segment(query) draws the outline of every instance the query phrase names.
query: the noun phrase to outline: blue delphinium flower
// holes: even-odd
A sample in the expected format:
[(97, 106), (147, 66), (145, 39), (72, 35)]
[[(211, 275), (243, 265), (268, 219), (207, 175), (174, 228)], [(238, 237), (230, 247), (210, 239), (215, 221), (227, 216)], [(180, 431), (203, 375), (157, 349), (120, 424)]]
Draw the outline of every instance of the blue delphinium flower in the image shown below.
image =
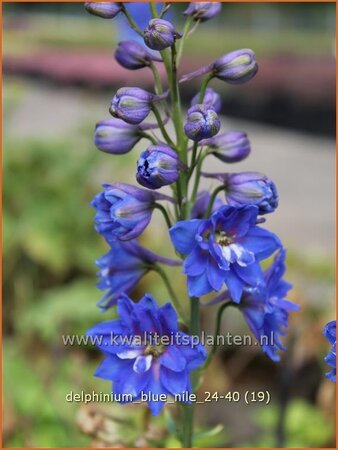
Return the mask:
[(259, 262), (268, 257), (282, 245), (279, 238), (271, 232), (256, 226), (258, 211), (257, 206), (244, 206), (238, 207), (224, 206), (219, 209), (208, 219), (195, 219), (177, 222), (170, 230), (170, 237), (175, 247), (180, 253), (188, 255), (184, 262), (184, 272), (187, 276), (188, 291), (190, 296), (197, 297), (204, 295), (212, 291), (219, 291), (225, 282), (234, 302), (239, 303), (245, 285), (256, 287), (264, 282)]
[(160, 51), (172, 46), (175, 42), (175, 40), (180, 38), (183, 36), (176, 31), (172, 23), (163, 19), (155, 18), (150, 20), (148, 25), (144, 31), (144, 41), (149, 48)]
[(149, 146), (147, 150), (141, 153), (137, 163), (137, 172), (136, 176), (137, 180), (141, 185), (150, 189), (158, 189), (166, 185), (172, 184), (178, 180), (181, 165), (177, 153), (170, 147), (164, 144), (159, 144), (155, 145)]
[(263, 214), (272, 213), (278, 206), (278, 194), (276, 186), (269, 178), (262, 174), (257, 172), (243, 172), (239, 173), (210, 173), (212, 174), (203, 173), (203, 176), (210, 178), (216, 178), (224, 183), (224, 191), (228, 204), (233, 206), (250, 205), (250, 204), (255, 205), (259, 208), (259, 214)]
[(185, 134), (192, 140), (196, 142), (209, 138), (216, 135), (219, 132), (221, 124), (216, 112), (213, 107), (203, 104), (198, 104), (193, 106), (188, 110), (187, 115), (187, 121), (184, 127)]
[(154, 192), (141, 189), (131, 185), (122, 183), (116, 183), (114, 184), (103, 184), (104, 190), (95, 196), (91, 204), (96, 210), (95, 222), (96, 224), (95, 230), (100, 234), (109, 242), (117, 238), (123, 240), (128, 240), (133, 239), (140, 235), (150, 222), (156, 200), (167, 200), (171, 201), (171, 198)]
[[(203, 99), (201, 103), (214, 109), (216, 113), (220, 113), (222, 107), (221, 98), (219, 94), (211, 88), (208, 87), (205, 92)], [(200, 103), (199, 101), (200, 95), (199, 91), (192, 99), (191, 102), (191, 106), (193, 106)]]
[(330, 322), (325, 326), (323, 334), (327, 338), (329, 342), (332, 346), (331, 350), (325, 358), (326, 363), (333, 368), (330, 371), (326, 373), (327, 378), (332, 381), (336, 383), (336, 322), (335, 320)]
[(206, 358), (206, 351), (203, 345), (193, 343), (191, 336), (179, 331), (177, 314), (169, 302), (160, 307), (150, 295), (146, 294), (138, 303), (134, 303), (124, 294), (117, 303), (117, 310), (120, 318), (116, 320), (106, 321), (95, 326), (87, 332), (87, 336), (92, 336), (97, 342), (96, 346), (105, 354), (105, 359), (95, 372), (96, 376), (113, 382), (113, 392), (118, 395), (129, 394), (134, 402), (140, 399), (142, 393), (152, 396), (148, 402), (151, 412), (155, 415), (160, 413), (165, 403), (154, 396), (161, 394), (168, 396), (181, 395), (187, 392), (191, 393), (190, 372), (201, 366)]
[(111, 242), (109, 252), (95, 261), (100, 270), (97, 274), (100, 279), (97, 285), (98, 288), (106, 292), (104, 296), (97, 304), (103, 311), (115, 305), (122, 293), (130, 294), (144, 275), (151, 269), (153, 264), (160, 263), (172, 266), (181, 265), (181, 261), (169, 259), (156, 254), (143, 247), (135, 240), (125, 241), (123, 243), (117, 240)]
[(151, 53), (140, 43), (136, 41), (132, 40), (119, 42), (115, 52), (115, 58), (120, 65), (125, 68), (131, 70), (135, 70), (149, 66), (152, 61), (156, 61), (161, 62), (162, 60), (161, 58)]
[(212, 18), (220, 12), (222, 3), (220, 2), (190, 2), (188, 8), (184, 11), (184, 15), (192, 17), (195, 21), (199, 21), (203, 22), (208, 20)]
[(247, 157), (251, 151), (250, 144), (249, 140), (245, 132), (237, 131), (229, 131), (215, 136), (211, 138), (205, 140), (200, 143), (209, 147), (211, 153), (216, 157), (222, 161), (228, 163), (233, 163), (241, 161)]
[(283, 248), (277, 254), (272, 265), (264, 273), (265, 288), (257, 289), (248, 289), (243, 295), (239, 307), (242, 312), (245, 319), (261, 347), (268, 357), (274, 361), (280, 361), (280, 356), (276, 353), (280, 350), (286, 350), (280, 341), (279, 337), (285, 335), (285, 331), (288, 327), (289, 312), (298, 311), (301, 307), (286, 299), (288, 291), (292, 288), (292, 285), (282, 279), (285, 273), (285, 259), (286, 253)]

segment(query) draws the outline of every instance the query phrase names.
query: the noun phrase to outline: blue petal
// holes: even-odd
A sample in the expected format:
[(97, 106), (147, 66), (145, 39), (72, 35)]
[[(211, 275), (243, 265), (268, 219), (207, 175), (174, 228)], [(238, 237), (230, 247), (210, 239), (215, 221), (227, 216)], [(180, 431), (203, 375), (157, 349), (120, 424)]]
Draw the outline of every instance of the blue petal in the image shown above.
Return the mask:
[(186, 370), (179, 372), (175, 372), (162, 366), (160, 374), (161, 381), (164, 387), (173, 395), (177, 394), (181, 394), (187, 390), (188, 384), (188, 374)]
[(250, 229), (246, 236), (236, 239), (236, 242), (240, 243), (244, 247), (255, 254), (257, 260), (261, 260), (266, 258), (273, 254), (276, 250), (282, 246), (280, 239), (274, 234), (269, 231), (263, 229), (258, 227), (253, 227), (255, 228)]
[(208, 254), (199, 247), (201, 246), (197, 246), (188, 256), (185, 260), (183, 266), (183, 273), (192, 276), (197, 276), (204, 272), (206, 269)]
[[(157, 395), (164, 394), (167, 396), (169, 393), (164, 387), (162, 384), (160, 379), (155, 379), (154, 375), (153, 375), (150, 380), (144, 392), (147, 394), (153, 394)], [(152, 414), (156, 416), (157, 415), (161, 412), (166, 402), (164, 401), (160, 401), (148, 400), (148, 404)]]
[(224, 271), (220, 269), (215, 260), (210, 256), (209, 255), (207, 266), (207, 274), (208, 280), (210, 284), (215, 291), (219, 291), (221, 288), (223, 284), (225, 277), (226, 276)]
[(159, 360), (161, 365), (176, 372), (180, 372), (185, 369), (186, 364), (186, 360), (185, 359), (178, 348), (173, 345), (169, 345), (166, 350), (161, 356)]
[(240, 302), (243, 291), (243, 283), (240, 279), (231, 268), (228, 272), (224, 272), (226, 273), (226, 277), (225, 282), (228, 288), (230, 295), (232, 299), (235, 303), (239, 303)]
[(113, 381), (118, 379), (124, 366), (124, 361), (113, 355), (108, 355), (102, 362), (99, 367), (95, 370), (94, 376), (101, 378), (105, 380), (111, 380)]
[(151, 378), (151, 370), (142, 373), (138, 373), (133, 370), (133, 365), (134, 361), (131, 361), (123, 370), (119, 379), (114, 385), (115, 392), (119, 394), (131, 394), (134, 398), (138, 397), (141, 392), (146, 387), (149, 382)]
[(251, 286), (264, 285), (263, 274), (263, 273), (259, 264), (260, 263), (254, 263), (245, 267), (239, 266), (241, 265), (235, 264), (231, 267), (236, 273), (245, 283), (250, 285)]
[(194, 297), (199, 297), (213, 291), (213, 289), (208, 280), (208, 278), (206, 272), (205, 272), (200, 275), (195, 277), (189, 276), (187, 277), (187, 281), (189, 296)]
[(163, 333), (168, 334), (176, 332), (178, 328), (178, 317), (176, 312), (171, 304), (172, 303), (166, 303), (166, 304), (159, 308), (158, 313), (160, 322), (161, 322)]
[(193, 250), (197, 243), (196, 238), (199, 228), (207, 220), (191, 219), (193, 220), (181, 221), (177, 223), (169, 230), (170, 236), (174, 246), (180, 253), (185, 254), (189, 254)]

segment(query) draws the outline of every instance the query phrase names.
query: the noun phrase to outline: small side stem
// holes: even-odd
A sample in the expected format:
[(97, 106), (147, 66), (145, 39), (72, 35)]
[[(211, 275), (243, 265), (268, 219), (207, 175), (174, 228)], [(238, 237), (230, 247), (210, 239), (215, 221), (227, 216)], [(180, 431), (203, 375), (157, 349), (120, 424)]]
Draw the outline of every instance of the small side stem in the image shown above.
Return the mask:
[(199, 189), (200, 176), (201, 168), (204, 160), (208, 155), (207, 151), (202, 154), (200, 154), (197, 164), (196, 171), (195, 179), (194, 183), (193, 190), (191, 197), (191, 203), (192, 205), (195, 201), (197, 195), (198, 187)]
[(214, 341), (213, 339), (214, 344), (208, 355), (208, 357), (203, 367), (203, 370), (207, 368), (211, 362), (217, 350), (217, 345), (215, 344), (217, 341), (217, 336), (219, 335), (221, 326), (222, 317), (223, 313), (227, 307), (232, 306), (235, 304), (231, 301), (225, 303), (221, 305), (217, 313), (216, 326), (214, 334)]
[(136, 23), (133, 18), (129, 13), (126, 7), (122, 3), (122, 10), (123, 14), (124, 14), (133, 30), (142, 37), (145, 35), (143, 33)]
[(204, 103), (203, 102), (204, 98), (207, 87), (210, 81), (213, 77), (212, 75), (209, 75), (203, 79), (201, 86), (200, 91), (198, 102), (200, 104)]
[(153, 73), (155, 85), (155, 92), (159, 95), (163, 93), (163, 91), (162, 82), (157, 68), (153, 61), (151, 61), (149, 65), (149, 67)]
[(156, 203), (154, 207), (162, 212), (163, 215), (165, 219), (166, 223), (168, 227), (169, 228), (173, 227), (172, 226), (168, 213), (165, 207), (162, 205), (158, 203)]
[(213, 205), (216, 198), (218, 194), (219, 193), (227, 188), (223, 185), (218, 187), (213, 191), (213, 192), (209, 201), (208, 207), (206, 215), (207, 219), (209, 217), (212, 211)]
[(173, 288), (165, 271), (160, 266), (156, 265), (153, 268), (154, 272), (155, 271), (159, 274), (163, 281), (167, 289), (173, 303), (184, 325), (186, 325), (187, 324), (187, 320), (185, 312)]
[(174, 148), (176, 147), (174, 143), (167, 132), (162, 119), (159, 111), (155, 105), (153, 103), (152, 110), (155, 116), (162, 134), (164, 138), (169, 145)]
[(140, 135), (144, 138), (148, 139), (150, 141), (155, 145), (159, 142), (155, 139), (155, 137), (150, 134), (145, 132), (141, 132)]

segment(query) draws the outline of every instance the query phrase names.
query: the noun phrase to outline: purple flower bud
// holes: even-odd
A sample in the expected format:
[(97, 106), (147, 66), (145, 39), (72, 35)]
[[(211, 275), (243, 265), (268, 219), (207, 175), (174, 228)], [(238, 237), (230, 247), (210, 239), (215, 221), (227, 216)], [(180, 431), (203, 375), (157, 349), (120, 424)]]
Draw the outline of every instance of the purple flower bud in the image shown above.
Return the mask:
[(111, 19), (115, 17), (122, 9), (122, 3), (120, 2), (85, 2), (85, 9), (91, 14), (102, 18)]
[(124, 154), (132, 150), (132, 149), (141, 138), (140, 130), (138, 126), (129, 124), (119, 119), (113, 118), (98, 122), (96, 126), (94, 137), (94, 143), (98, 149), (104, 152), (114, 154)]
[(184, 15), (192, 17), (196, 21), (200, 21), (204, 22), (212, 18), (218, 14), (221, 10), (221, 2), (192, 2), (184, 12)]
[(115, 58), (120, 65), (126, 69), (135, 70), (145, 67), (149, 65), (151, 61), (157, 61), (161, 63), (162, 59), (154, 55), (146, 50), (143, 45), (136, 41), (122, 41), (118, 43), (117, 48), (115, 52)]
[(241, 173), (216, 173), (212, 174), (202, 173), (202, 175), (208, 178), (215, 178), (224, 183), (226, 199), (229, 205), (237, 207), (244, 205), (257, 205), (260, 214), (272, 213), (278, 207), (278, 194), (276, 186), (269, 178), (262, 174), (257, 172), (243, 172)]
[[(201, 219), (205, 218), (205, 214), (207, 213), (208, 208), (211, 197), (210, 193), (207, 191), (200, 191), (197, 195), (196, 200), (191, 210), (191, 219)], [(212, 214), (214, 212), (222, 206), (223, 206), (223, 202), (218, 198), (216, 198), (213, 204), (212, 211), (211, 210)]]
[(103, 185), (104, 191), (96, 195), (91, 204), (96, 210), (95, 222), (96, 224), (96, 231), (104, 237), (108, 242), (112, 242), (117, 238), (121, 240), (129, 240), (135, 238), (140, 235), (150, 222), (156, 200), (166, 200), (173, 201), (170, 197), (139, 188), (128, 184), (116, 183), (111, 185), (107, 184)]
[(212, 138), (204, 140), (201, 144), (209, 146), (212, 150), (212, 154), (222, 161), (228, 163), (233, 163), (238, 162), (246, 158), (249, 154), (251, 150), (249, 141), (246, 133), (239, 131), (232, 131), (223, 133)]
[(134, 87), (125, 87), (119, 89), (112, 100), (109, 111), (114, 117), (119, 118), (130, 124), (139, 124), (149, 115), (152, 105), (152, 100), (154, 99), (154, 95), (140, 88)]
[(229, 53), (216, 60), (212, 65), (212, 70), (215, 76), (216, 77), (231, 84), (241, 84), (249, 80), (255, 76), (258, 70), (258, 66), (256, 62), (254, 52), (250, 49), (241, 49)]
[(219, 132), (221, 124), (216, 112), (212, 107), (201, 104), (192, 106), (188, 111), (187, 122), (184, 127), (184, 130), (187, 136), (194, 141), (198, 141), (209, 138), (215, 135)]
[[(207, 88), (202, 102), (204, 105), (212, 107), (215, 111), (218, 114), (221, 110), (221, 98), (219, 94), (211, 88)], [(199, 101), (200, 93), (198, 92), (193, 98), (191, 101), (191, 106), (193, 106), (199, 103)]]
[(160, 51), (164, 49), (172, 46), (175, 42), (175, 40), (182, 37), (181, 33), (176, 32), (173, 25), (169, 22), (165, 20), (156, 18), (150, 20), (148, 25), (144, 32), (144, 40), (147, 46), (152, 49)]
[(137, 172), (136, 177), (138, 182), (145, 187), (152, 189), (158, 189), (163, 186), (172, 184), (178, 179), (180, 162), (176, 152), (165, 144), (151, 145), (147, 150), (142, 153), (137, 163)]

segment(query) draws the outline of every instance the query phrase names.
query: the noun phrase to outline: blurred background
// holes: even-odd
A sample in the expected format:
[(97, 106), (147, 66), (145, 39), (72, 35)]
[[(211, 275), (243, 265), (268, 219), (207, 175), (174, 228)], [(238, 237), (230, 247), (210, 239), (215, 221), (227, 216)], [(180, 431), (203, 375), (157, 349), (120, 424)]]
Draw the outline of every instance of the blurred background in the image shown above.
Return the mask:
[[(143, 143), (123, 158), (106, 155), (96, 150), (92, 141), (94, 123), (108, 117), (108, 105), (117, 88), (136, 85), (152, 90), (152, 80), (146, 68), (133, 73), (122, 68), (114, 61), (113, 52), (119, 39), (137, 38), (122, 19), (106, 21), (86, 14), (82, 3), (3, 3), (3, 241), (4, 447), (113, 447), (178, 446), (177, 442), (167, 431), (171, 426), (170, 414), (166, 414), (150, 425), (144, 407), (71, 403), (64, 399), (68, 392), (110, 392), (110, 385), (91, 376), (101, 357), (93, 348), (63, 346), (62, 334), (81, 334), (96, 322), (113, 316), (110, 312), (103, 315), (94, 306), (102, 294), (95, 287), (95, 260), (108, 249), (93, 229), (93, 212), (88, 204), (103, 182), (133, 181), (136, 161)], [(279, 235), (288, 249), (288, 278), (295, 286), (289, 298), (302, 305), (301, 312), (292, 316), (287, 341), (288, 351), (278, 365), (271, 362), (255, 347), (228, 347), (220, 350), (204, 380), (201, 392), (256, 391), (269, 390), (272, 400), (270, 405), (214, 402), (197, 407), (198, 433), (196, 445), (202, 447), (335, 447), (335, 386), (323, 376), (328, 369), (323, 359), (330, 347), (322, 335), (323, 324), (335, 317), (335, 234), (335, 4), (331, 3), (224, 3), (221, 15), (199, 27), (187, 42), (180, 73), (191, 71), (233, 49), (249, 47), (255, 51), (260, 68), (257, 77), (246, 85), (233, 87), (213, 81), (223, 98), (223, 130), (246, 130), (252, 143), (252, 154), (244, 163), (230, 167), (230, 171), (259, 170), (275, 180), (280, 192), (280, 207), (268, 220), (267, 226)], [(162, 218), (154, 213), (152, 227), (142, 237), (143, 243), (159, 253), (171, 255), (169, 241), (164, 231)], [(156, 276), (147, 275), (133, 296), (138, 299), (147, 290), (165, 302), (168, 296)], [(224, 318), (222, 331), (237, 334), (248, 334), (243, 318), (231, 310)], [(172, 5), (170, 13), (180, 31), (183, 25), (182, 12), (187, 4)], [(203, 329), (212, 333), (215, 308), (203, 309)], [(198, 87), (197, 81), (185, 84), (181, 94), (186, 106)], [(147, 20), (148, 5), (129, 5), (143, 22)], [(227, 171), (228, 167), (210, 156), (206, 170)], [(170, 276), (178, 277), (177, 288), (185, 294), (184, 279), (172, 269)]]

